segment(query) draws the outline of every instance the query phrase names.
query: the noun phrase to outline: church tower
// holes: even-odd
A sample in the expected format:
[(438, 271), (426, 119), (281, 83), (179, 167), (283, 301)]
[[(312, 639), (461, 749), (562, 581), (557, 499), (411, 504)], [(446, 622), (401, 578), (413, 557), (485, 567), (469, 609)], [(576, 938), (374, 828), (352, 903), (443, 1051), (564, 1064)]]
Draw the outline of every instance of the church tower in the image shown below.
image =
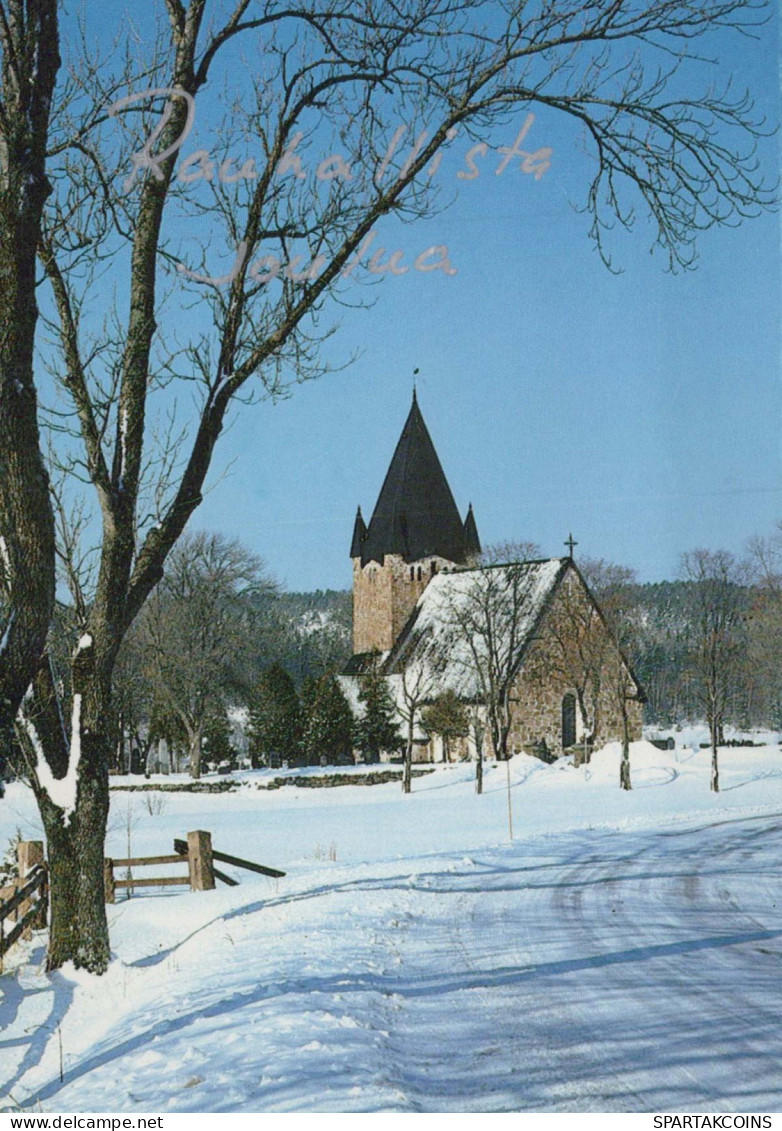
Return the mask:
[(368, 527), (358, 507), (350, 553), (353, 561), (353, 654), (390, 650), (431, 577), (442, 570), (464, 565), (481, 549), (471, 505), (463, 522), (414, 395), (411, 409), (401, 434)]

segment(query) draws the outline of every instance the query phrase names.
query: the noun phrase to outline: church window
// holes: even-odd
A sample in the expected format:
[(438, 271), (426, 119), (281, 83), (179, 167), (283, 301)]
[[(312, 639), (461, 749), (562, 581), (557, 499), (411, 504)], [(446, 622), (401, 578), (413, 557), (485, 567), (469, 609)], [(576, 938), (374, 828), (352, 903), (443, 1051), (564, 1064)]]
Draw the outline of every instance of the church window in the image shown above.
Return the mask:
[(414, 575), (415, 571), (413, 566), (410, 566), (410, 580), (413, 581), (414, 579)]
[(420, 581), (422, 578), (422, 570), (420, 566), (418, 566), (417, 569), (417, 579)]
[(430, 566), (430, 572), (433, 577), (437, 571), (437, 565), (436, 561), (431, 561)]

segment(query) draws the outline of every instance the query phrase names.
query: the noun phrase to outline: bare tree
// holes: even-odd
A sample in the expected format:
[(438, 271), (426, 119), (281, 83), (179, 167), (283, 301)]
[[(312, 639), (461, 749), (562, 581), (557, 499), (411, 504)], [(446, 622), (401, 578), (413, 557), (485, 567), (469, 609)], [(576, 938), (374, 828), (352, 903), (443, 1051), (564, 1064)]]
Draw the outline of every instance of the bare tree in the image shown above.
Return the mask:
[(636, 650), (639, 626), (629, 595), (629, 589), (637, 580), (635, 570), (599, 559), (584, 558), (579, 563), (581, 572), (596, 597), (619, 651), (608, 651), (604, 683), (609, 697), (620, 716), (622, 729), (622, 751), (620, 765), (620, 788), (628, 791), (632, 789), (630, 759), (630, 726), (629, 703), (639, 699), (639, 688), (630, 666)]
[(778, 523), (770, 537), (752, 539), (749, 545), (749, 564), (752, 592), (748, 618), (748, 694), (754, 697), (757, 711), (765, 721), (775, 727), (782, 727), (782, 523)]
[(434, 694), (435, 680), (431, 669), (428, 665), (413, 660), (410, 664), (405, 666), (400, 675), (393, 677), (397, 683), (396, 709), (404, 725), (405, 736), (403, 778), (403, 793), (410, 794), (412, 787), (412, 766), (416, 727), (421, 721), (421, 707)]
[(447, 629), (460, 644), (449, 652), (448, 660), (453, 668), (461, 671), (459, 692), (468, 702), (474, 700), (481, 705), (496, 757), (501, 760), (509, 758), (508, 741), (513, 720), (513, 690), (534, 607), (531, 591), (537, 579), (534, 569), (522, 561), (467, 571), (450, 579), (442, 614)]
[(141, 619), (141, 638), (148, 681), (154, 686), (160, 707), (175, 714), (188, 736), (190, 776), (200, 778), (204, 731), (211, 717), (224, 710), (229, 699), (244, 695), (249, 685), (248, 660), (252, 652), (253, 604), (248, 598), (262, 591), (271, 592), (276, 586), (264, 573), (260, 559), (235, 541), (213, 534), (200, 533), (182, 538), (170, 556), (167, 573), (148, 602)]
[(598, 605), (589, 596), (580, 577), (573, 568), (558, 592), (556, 606), (546, 620), (542, 630), (542, 636), (545, 646), (538, 676), (543, 682), (555, 677), (564, 685), (571, 687), (575, 695), (582, 727), (587, 760), (598, 734), (601, 722), (601, 709), (605, 700), (605, 678), (609, 659), (613, 657), (614, 643), (606, 628)]
[(2, 794), (3, 762), (19, 706), (41, 662), (54, 604), (55, 587), (54, 530), (48, 478), (40, 451), (33, 355), (38, 314), (35, 272), (43, 209), (51, 188), (46, 172), (46, 148), (52, 99), (59, 68), (57, 0), (7, 0), (0, 4), (0, 296), (0, 570), (0, 790)]
[(156, 705), (155, 685), (151, 677), (145, 634), (137, 620), (123, 642), (114, 671), (112, 693), (116, 721), (115, 756), (112, 765), (121, 772), (137, 772), (141, 764), (145, 765), (156, 737), (153, 723)]
[[(53, 188), (41, 239), (30, 229), (56, 307), (57, 460), (73, 490), (85, 480), (94, 491), (102, 532), (95, 583), (84, 605), (82, 644), (74, 656), (72, 681), (79, 712), (68, 729), (58, 724), (53, 685), (44, 670), (25, 724), (42, 761), (36, 789), (53, 858), (52, 901), (57, 907), (48, 963), (74, 962), (100, 972), (109, 955), (101, 873), (108, 794), (112, 673), (123, 638), (163, 573), (166, 559), (201, 499), (216, 443), (237, 396), (281, 396), (288, 383), (321, 374), (322, 309), (360, 275), (402, 271), (398, 260), (370, 247), (385, 216), (422, 216), (434, 205), (432, 174), (441, 150), (459, 134), (474, 138), (519, 107), (546, 107), (582, 127), (595, 160), (585, 199), (599, 253), (610, 262), (606, 233), (616, 224), (632, 227), (636, 203), (654, 221), (655, 241), (673, 267), (691, 264), (698, 229), (756, 213), (769, 202), (752, 148), (759, 131), (749, 98), (711, 90), (699, 98), (677, 96), (671, 81), (692, 40), (717, 26), (749, 29), (763, 21), (755, 0), (643, 0), (638, 5), (553, 3), (531, 11), (522, 1), (465, 6), (453, 0), (381, 1), (361, 9), (338, 0), (305, 0), (281, 11), (266, 0), (236, 0), (223, 8), (206, 0), (160, 0), (159, 38), (146, 56), (131, 46), (122, 65), (96, 57), (92, 45), (76, 43), (58, 99), (60, 109), (45, 172)], [(204, 85), (215, 86), (221, 59), (229, 69), (240, 43), (260, 47), (258, 73), (234, 85), (217, 134), (224, 140), (219, 159), (197, 150), (176, 166)], [(38, 505), (27, 491), (8, 529), (13, 573), (25, 556), (16, 544)], [(52, 593), (45, 505), (32, 565), (42, 594)], [(174, 380), (193, 391), (194, 415), (166, 428)], [(78, 783), (69, 821), (45, 781), (66, 776), (72, 766)], [(208, 249), (227, 246), (236, 259), (226, 276), (210, 274)], [(36, 434), (29, 427), (16, 440), (32, 470), (40, 469)], [(522, 152), (515, 145), (506, 157), (533, 174), (551, 155)], [(451, 270), (444, 248), (430, 248), (419, 259), (418, 268)], [(32, 25), (30, 49), (49, 43), (56, 58), (57, 35), (42, 23)], [(246, 135), (259, 139), (260, 162), (233, 158)], [(128, 312), (106, 306), (107, 277), (128, 297)], [(321, 144), (334, 154), (308, 178), (305, 161)], [(33, 303), (31, 271), (17, 272), (21, 302)], [(13, 598), (28, 620), (38, 592)], [(33, 140), (38, 153), (46, 139), (46, 122), (37, 122)], [(3, 404), (1, 428), (12, 429), (18, 417)], [(401, 148), (397, 122), (406, 122), (412, 146)], [(4, 40), (3, 66), (12, 66), (12, 39)], [(200, 307), (195, 328), (184, 313), (188, 303)], [(70, 420), (77, 428), (70, 440), (60, 429)]]
[(712, 755), (710, 785), (712, 791), (719, 791), (718, 745), (724, 741), (723, 730), (731, 698), (742, 676), (742, 666), (746, 643), (747, 581), (747, 567), (728, 551), (698, 549), (682, 555), (682, 570), (684, 577), (691, 582), (691, 633), (690, 663), (697, 680), (701, 703), (705, 711), (710, 733)]

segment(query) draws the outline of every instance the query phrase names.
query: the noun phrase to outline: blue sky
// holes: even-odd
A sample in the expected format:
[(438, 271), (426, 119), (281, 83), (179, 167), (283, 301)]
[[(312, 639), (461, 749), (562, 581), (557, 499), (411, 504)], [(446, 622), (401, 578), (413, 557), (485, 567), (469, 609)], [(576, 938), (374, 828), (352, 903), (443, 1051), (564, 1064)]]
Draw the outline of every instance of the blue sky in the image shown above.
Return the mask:
[[(419, 402), (462, 514), (472, 501), (483, 544), (508, 540), (535, 540), (546, 554), (559, 555), (571, 530), (582, 553), (631, 565), (644, 581), (676, 576), (681, 552), (699, 545), (741, 551), (750, 535), (767, 533), (782, 514), (779, 218), (774, 215), (702, 234), (698, 269), (672, 277), (659, 255), (649, 255), (649, 230), (617, 234), (612, 243), (623, 274), (611, 275), (588, 240), (588, 219), (573, 208), (584, 200), (588, 167), (578, 139), (550, 113), (539, 112), (527, 140), (528, 147), (552, 146), (552, 168), (538, 180), (512, 167), (495, 177), (497, 157), (487, 158), (477, 181), (459, 182), (454, 175), (469, 144), (458, 139), (437, 177), (455, 202), (439, 215), (406, 227), (388, 225), (378, 242), (404, 251), (407, 264), (431, 244), (446, 245), (457, 274), (410, 272), (372, 289), (372, 308), (337, 311), (341, 327), (325, 348), (335, 364), (360, 355), (342, 371), (295, 388), (290, 399), (238, 408), (217, 450), (211, 490), (191, 525), (237, 536), (263, 556), (270, 570), (291, 589), (348, 588), (351, 576), (348, 549), (357, 504), (369, 518), (410, 404), (413, 371), (417, 366)], [(763, 110), (773, 118), (779, 98), (776, 14), (759, 42), (717, 38), (718, 71), (753, 89)], [(778, 140), (764, 142), (761, 152), (771, 180), (778, 169)], [(488, 141), (510, 144), (525, 118), (523, 112)], [(227, 262), (215, 249), (215, 268)]]

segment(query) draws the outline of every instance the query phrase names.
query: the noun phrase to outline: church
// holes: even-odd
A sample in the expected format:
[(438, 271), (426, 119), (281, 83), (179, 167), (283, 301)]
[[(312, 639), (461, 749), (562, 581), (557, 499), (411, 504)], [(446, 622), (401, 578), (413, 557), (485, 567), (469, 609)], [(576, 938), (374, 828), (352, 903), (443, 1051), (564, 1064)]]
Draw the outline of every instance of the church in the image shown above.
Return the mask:
[[(401, 731), (404, 723), (413, 724), (415, 761), (439, 761), (448, 756), (471, 758), (479, 741), (486, 757), (496, 756), (499, 731), (507, 755), (523, 751), (551, 761), (569, 751), (580, 757), (612, 740), (640, 740), (644, 695), (605, 618), (571, 556), (553, 559), (486, 564), (481, 558), (481, 545), (471, 504), (462, 520), (415, 395), (368, 525), (357, 511), (350, 552), (353, 566), (353, 656), (340, 680), (355, 710), (361, 710), (357, 697), (363, 672), (377, 664), (397, 705)], [(474, 719), (481, 715), (482, 724), (451, 745), (423, 728), (420, 714), (446, 692), (457, 697)], [(497, 723), (498, 686), (504, 687), (502, 727)]]

